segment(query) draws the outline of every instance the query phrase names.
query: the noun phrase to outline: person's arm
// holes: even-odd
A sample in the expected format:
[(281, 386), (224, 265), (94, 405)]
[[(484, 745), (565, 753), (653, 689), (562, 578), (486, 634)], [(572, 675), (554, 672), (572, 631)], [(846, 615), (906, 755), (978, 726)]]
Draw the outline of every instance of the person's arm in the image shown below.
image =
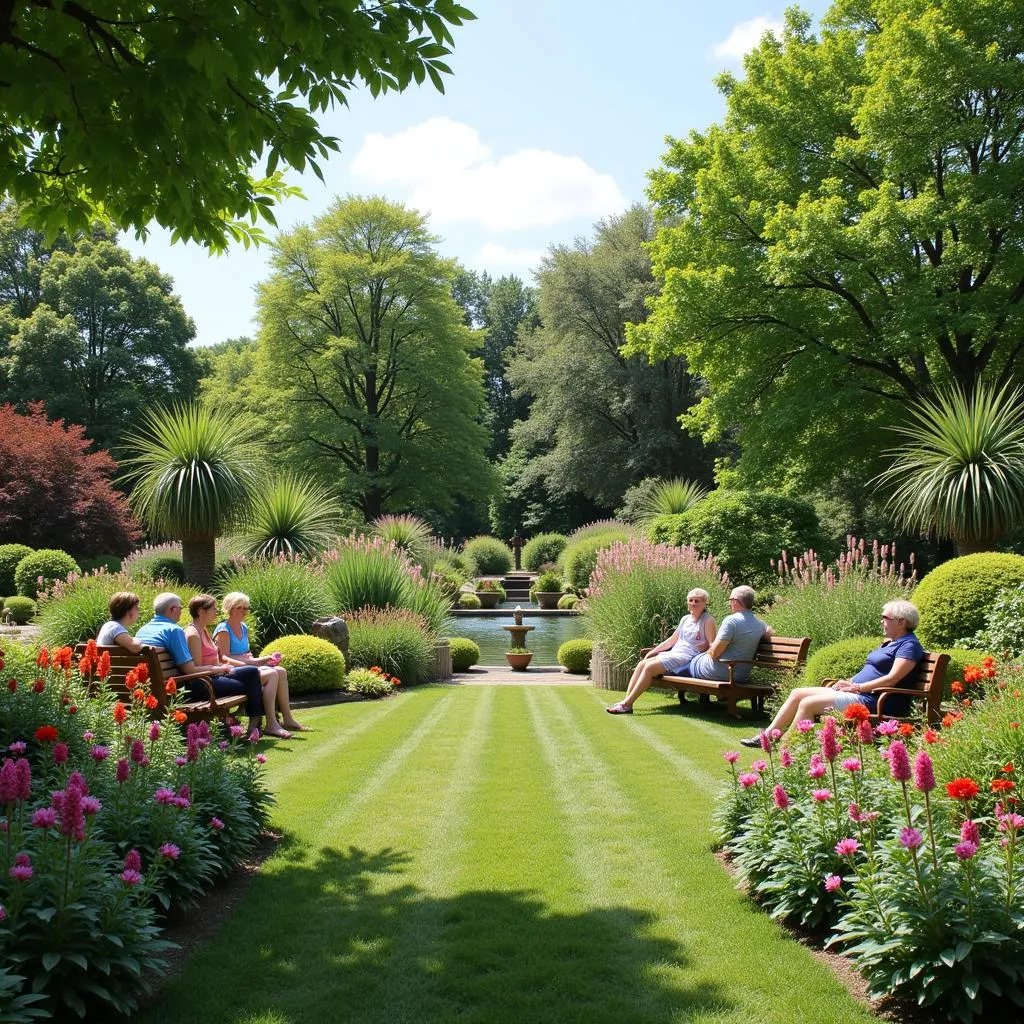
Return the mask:
[(854, 684), (854, 688), (860, 692), (870, 692), (877, 689), (882, 689), (890, 687), (898, 687), (901, 681), (907, 677), (918, 665), (917, 661), (899, 657), (894, 660), (893, 665), (889, 672), (878, 679), (860, 684)]
[(126, 630), (118, 634), (115, 638), (115, 643), (133, 653), (139, 653), (142, 649), (144, 645), (139, 642)]
[[(185, 629), (185, 636), (190, 658), (190, 664), (195, 667), (186, 671), (196, 671), (195, 666), (203, 666), (202, 649), (201, 639), (197, 630), (191, 629)], [(184, 663), (179, 662), (179, 666), (184, 669)]]
[(670, 650), (678, 640), (679, 636), (678, 628), (672, 633), (670, 637), (656, 646), (650, 649), (646, 657), (650, 657), (657, 654)]
[(714, 644), (717, 633), (717, 626), (713, 617), (706, 614), (704, 622), (704, 635), (709, 648)]

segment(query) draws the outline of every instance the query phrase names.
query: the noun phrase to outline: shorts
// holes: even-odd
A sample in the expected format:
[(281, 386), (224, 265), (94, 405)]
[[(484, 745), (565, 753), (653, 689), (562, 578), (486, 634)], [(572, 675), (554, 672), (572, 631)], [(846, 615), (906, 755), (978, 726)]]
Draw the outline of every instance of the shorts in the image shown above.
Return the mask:
[(832, 708), (840, 712), (853, 704), (861, 704), (868, 708), (870, 712), (874, 713), (877, 707), (877, 698), (872, 694), (858, 693), (850, 691), (837, 691), (832, 701)]
[(682, 655), (674, 655), (669, 652), (665, 652), (656, 656), (663, 666), (665, 675), (676, 676), (687, 675), (693, 657)]

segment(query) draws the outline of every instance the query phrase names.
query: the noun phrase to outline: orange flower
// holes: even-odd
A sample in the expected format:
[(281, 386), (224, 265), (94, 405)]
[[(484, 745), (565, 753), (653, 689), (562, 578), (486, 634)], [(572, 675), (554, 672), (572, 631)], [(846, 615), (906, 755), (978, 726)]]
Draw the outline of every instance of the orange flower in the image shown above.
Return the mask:
[(186, 714), (182, 710), (178, 710), (174, 712), (173, 718), (175, 722), (179, 724), (183, 724), (187, 718)]
[(147, 682), (149, 678), (148, 665), (144, 662), (140, 662), (136, 668), (136, 675), (139, 683), (143, 684)]
[(125, 704), (119, 701), (114, 703), (113, 712), (114, 721), (118, 724), (123, 724), (127, 717), (127, 708)]
[(972, 778), (962, 777), (953, 780), (945, 786), (947, 793), (952, 799), (967, 800), (974, 799), (978, 794), (979, 790), (979, 786)]
[(964, 686), (962, 682), (958, 681), (954, 681), (951, 685), (951, 692), (955, 695), (959, 695), (964, 693)]
[(152, 710), (157, 708), (159, 703), (158, 699), (154, 695), (149, 695), (145, 700), (145, 704), (148, 710)]
[(926, 743), (932, 744), (939, 741), (940, 737), (938, 733), (933, 729), (928, 729), (923, 733), (923, 738)]
[(92, 659), (98, 658), (98, 647), (95, 639), (90, 638), (86, 643), (86, 648), (85, 655)]
[(1015, 767), (1013, 761), (1009, 762), (1001, 768), (1001, 772), (1005, 774), (1009, 774), (1015, 772)]
[(145, 700), (146, 694), (141, 688), (137, 688), (132, 692), (132, 696), (134, 700), (140, 703)]
[(97, 670), (97, 674), (100, 679), (104, 680), (109, 676), (111, 667), (110, 660), (110, 652), (105, 650), (99, 658)]
[(914, 726), (909, 723), (902, 723), (899, 728), (899, 734), (905, 737), (913, 735), (914, 731)]
[(138, 682), (137, 673), (135, 669), (131, 669), (126, 673), (124, 685), (125, 685), (126, 689), (131, 690), (137, 686)]
[(391, 682), (394, 687), (399, 687), (401, 684), (401, 680), (397, 677), (392, 677)]
[(70, 670), (73, 656), (73, 648), (69, 646), (65, 646), (51, 656), (52, 663), (65, 670)]
[(858, 703), (854, 703), (845, 708), (843, 714), (844, 720), (850, 722), (857, 722), (868, 719), (871, 715), (868, 709), (865, 705)]
[(169, 695), (174, 696), (177, 692), (177, 684), (175, 679), (172, 677), (165, 682), (165, 692)]
[(1011, 729), (1018, 729), (1019, 727), (1019, 722), (1012, 722), (1008, 724)]
[(45, 669), (49, 667), (50, 661), (49, 652), (46, 647), (41, 647), (36, 660), (38, 666)]
[(1015, 789), (1015, 784), (1013, 781), (1006, 779), (996, 779), (991, 782), (990, 788), (992, 792), (1005, 792)]

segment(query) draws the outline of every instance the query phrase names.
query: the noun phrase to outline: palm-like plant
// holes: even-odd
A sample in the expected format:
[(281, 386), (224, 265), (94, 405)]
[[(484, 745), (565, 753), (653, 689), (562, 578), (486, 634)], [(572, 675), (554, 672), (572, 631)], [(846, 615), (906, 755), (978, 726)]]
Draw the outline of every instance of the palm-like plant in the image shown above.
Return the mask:
[(887, 506), (902, 529), (934, 533), (954, 540), (959, 555), (989, 549), (1000, 536), (1024, 521), (1024, 394), (1020, 388), (995, 388), (979, 383), (970, 398), (957, 388), (940, 392), (935, 401), (923, 401), (908, 410), (910, 423), (891, 428), (907, 440), (889, 453), (895, 457), (892, 465), (875, 480), (893, 492)]
[(242, 539), (245, 553), (264, 558), (271, 558), (281, 555), (309, 555), (326, 548), (338, 533), (341, 516), (340, 504), (326, 489), (311, 481), (304, 481), (291, 474), (284, 474), (265, 483), (255, 495), (248, 513)]
[(257, 467), (261, 457), (261, 448), (235, 415), (197, 404), (154, 409), (147, 415), (139, 432), (129, 437), (125, 445), (130, 456), (122, 463), (133, 488), (130, 500), (135, 513), (155, 531), (181, 540), (186, 579), (207, 588), (213, 577), (215, 559), (214, 540), (242, 519), (258, 485)]
[(422, 565), (428, 554), (433, 536), (430, 526), (420, 517), (408, 514), (400, 515), (389, 515), (378, 516), (371, 524), (372, 533), (386, 542), (393, 542), (396, 548), (405, 552), (414, 563)]
[(640, 526), (645, 526), (659, 516), (686, 512), (705, 497), (707, 493), (706, 489), (698, 483), (679, 478), (660, 481), (646, 497), (639, 501), (635, 514), (635, 523)]

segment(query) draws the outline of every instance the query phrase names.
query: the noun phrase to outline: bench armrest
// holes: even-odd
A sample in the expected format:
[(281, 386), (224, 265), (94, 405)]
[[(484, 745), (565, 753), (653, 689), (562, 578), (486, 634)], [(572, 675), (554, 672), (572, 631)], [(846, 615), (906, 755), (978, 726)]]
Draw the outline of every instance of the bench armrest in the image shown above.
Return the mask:
[(870, 692), (877, 696), (878, 700), (876, 713), (880, 716), (883, 714), (883, 707), (885, 699), (888, 695), (903, 695), (911, 698), (922, 699), (927, 701), (929, 694), (925, 691), (918, 689), (894, 688), (884, 688), (876, 690)]

